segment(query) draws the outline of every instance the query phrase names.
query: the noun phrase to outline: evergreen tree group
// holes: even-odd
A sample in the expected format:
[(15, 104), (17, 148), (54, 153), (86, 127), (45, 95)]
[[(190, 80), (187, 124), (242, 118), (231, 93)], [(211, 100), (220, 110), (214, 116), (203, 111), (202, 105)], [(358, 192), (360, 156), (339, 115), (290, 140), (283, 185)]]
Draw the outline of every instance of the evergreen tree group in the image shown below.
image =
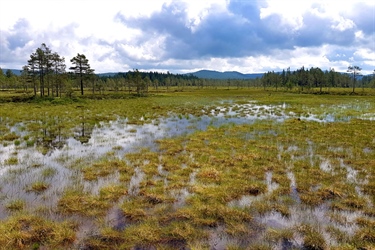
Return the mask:
[(346, 73), (336, 72), (332, 67), (330, 70), (322, 71), (319, 67), (307, 69), (303, 67), (294, 71), (290, 71), (290, 68), (281, 72), (270, 71), (264, 74), (261, 79), (262, 86), (265, 88), (274, 87), (275, 89), (282, 88), (288, 89), (297, 88), (301, 91), (318, 88), (320, 92), (323, 92), (323, 88), (329, 89), (338, 87), (343, 88), (352, 88), (353, 94), (359, 83), (362, 88), (369, 87), (375, 87), (375, 69), (373, 75), (363, 76), (360, 81), (359, 79), (361, 68), (357, 66), (349, 66)]

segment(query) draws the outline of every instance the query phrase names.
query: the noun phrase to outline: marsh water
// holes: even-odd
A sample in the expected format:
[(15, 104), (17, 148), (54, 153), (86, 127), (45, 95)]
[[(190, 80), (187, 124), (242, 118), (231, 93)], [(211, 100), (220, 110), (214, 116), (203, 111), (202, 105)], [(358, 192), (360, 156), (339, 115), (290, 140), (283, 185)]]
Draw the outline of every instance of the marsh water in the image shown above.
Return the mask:
[[(269, 120), (279, 124), (290, 118), (301, 120), (324, 123), (331, 123), (339, 121), (348, 121), (353, 118), (375, 120), (375, 114), (365, 112), (371, 103), (356, 103), (340, 106), (332, 107), (316, 115), (313, 110), (308, 110), (303, 114), (297, 114), (290, 110), (287, 104), (273, 105), (258, 105), (255, 101), (242, 104), (228, 102), (223, 102), (213, 109), (201, 109), (201, 116), (185, 115), (174, 115), (149, 121), (142, 121), (138, 124), (129, 123), (129, 119), (120, 117), (116, 120), (89, 125), (83, 123), (73, 129), (72, 137), (61, 134), (52, 139), (42, 150), (39, 145), (27, 146), (25, 141), (18, 144), (13, 142), (3, 143), (0, 147), (0, 219), (6, 219), (11, 213), (4, 205), (14, 200), (23, 200), (27, 210), (32, 211), (43, 208), (46, 212), (45, 216), (52, 219), (59, 219), (64, 216), (55, 211), (59, 198), (67, 187), (83, 183), (85, 192), (98, 194), (100, 188), (108, 184), (117, 183), (119, 177), (117, 172), (94, 181), (85, 181), (75, 166), (99, 160), (109, 154), (115, 157), (122, 158), (126, 154), (145, 148), (158, 151), (156, 140), (160, 139), (177, 137), (205, 130), (209, 127), (218, 127), (226, 125), (250, 124), (260, 120)], [(291, 216), (287, 217), (278, 212), (271, 212), (260, 215), (256, 218), (257, 222), (264, 227), (281, 228), (290, 228), (297, 223), (308, 222), (324, 228), (328, 223), (324, 215), (328, 210), (325, 204), (314, 208), (307, 208), (300, 205), (300, 199), (293, 171), (289, 170), (287, 174), (290, 184), (291, 196), (297, 204), (292, 209)], [(347, 218), (348, 223), (344, 225), (335, 225), (350, 235), (354, 234), (357, 226), (352, 222), (362, 213), (356, 212), (342, 212), (340, 216)], [(107, 221), (120, 230), (124, 228), (126, 223), (119, 210), (115, 206), (108, 212)], [(255, 196), (245, 196), (230, 202), (229, 206), (247, 206), (256, 200), (261, 200), (263, 195)], [(272, 179), (273, 172), (269, 170), (264, 177), (264, 181), (267, 186), (266, 194), (270, 194), (279, 187)], [(27, 187), (39, 180), (51, 184), (43, 193), (30, 192)], [(277, 249), (288, 247), (302, 248), (302, 240), (296, 234), (293, 240), (278, 243)], [(89, 219), (81, 217), (82, 226), (79, 232), (83, 238), (85, 234), (92, 233), (95, 227)], [(137, 188), (143, 177), (143, 172), (136, 170), (130, 181), (129, 190), (136, 192)], [(28, 135), (26, 124), (22, 123), (12, 124), (10, 131), (21, 137)], [(357, 183), (356, 170), (341, 161), (341, 167), (346, 170), (348, 182)], [(189, 195), (188, 189), (182, 189), (176, 196), (175, 206), (183, 206), (185, 198)], [(222, 239), (216, 238), (210, 241), (211, 247), (219, 249), (227, 244), (229, 239)], [(321, 170), (327, 172), (332, 171), (329, 160), (322, 158), (320, 165)], [(292, 145), (283, 145), (279, 147), (280, 155), (285, 151), (292, 152), (297, 149)], [(326, 241), (334, 245), (336, 241), (327, 234), (323, 232)], [(344, 116), (339, 112), (350, 109), (354, 111), (352, 116)], [(313, 158), (314, 152), (311, 146), (304, 158)], [(194, 174), (191, 174), (191, 182), (194, 182)], [(221, 229), (217, 229), (212, 235), (217, 234)], [(372, 149), (364, 149), (372, 154)], [(158, 169), (160, 173), (164, 169)]]

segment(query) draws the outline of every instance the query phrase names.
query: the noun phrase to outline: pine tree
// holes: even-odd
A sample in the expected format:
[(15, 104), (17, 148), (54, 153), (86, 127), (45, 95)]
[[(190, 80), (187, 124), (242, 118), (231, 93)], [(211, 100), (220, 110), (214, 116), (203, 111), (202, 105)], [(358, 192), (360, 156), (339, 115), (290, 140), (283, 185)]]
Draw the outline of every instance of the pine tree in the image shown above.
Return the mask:
[(77, 56), (74, 57), (70, 60), (75, 66), (68, 68), (71, 70), (79, 77), (80, 81), (81, 95), (85, 94), (84, 93), (84, 87), (83, 83), (84, 77), (89, 75), (93, 73), (95, 69), (91, 69), (89, 63), (88, 64), (89, 61), (84, 54), (79, 54), (78, 52)]
[(356, 92), (355, 91), (356, 76), (360, 74), (360, 72), (362, 69), (358, 66), (349, 66), (347, 72), (352, 73), (353, 73), (353, 89), (352, 93)]

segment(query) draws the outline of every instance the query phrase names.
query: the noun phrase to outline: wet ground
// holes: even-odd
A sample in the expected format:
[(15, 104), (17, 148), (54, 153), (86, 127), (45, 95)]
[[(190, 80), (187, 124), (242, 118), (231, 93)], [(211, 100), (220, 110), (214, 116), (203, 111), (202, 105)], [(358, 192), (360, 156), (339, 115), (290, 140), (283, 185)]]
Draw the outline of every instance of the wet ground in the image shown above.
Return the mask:
[[(61, 136), (54, 138), (50, 148), (43, 150), (37, 145), (29, 147), (23, 142), (19, 144), (12, 142), (0, 145), (0, 219), (4, 219), (13, 214), (4, 207), (10, 202), (16, 200), (23, 200), (27, 210), (33, 211), (43, 207), (48, 217), (55, 220), (64, 217), (55, 210), (60, 197), (65, 189), (78, 183), (83, 183), (85, 191), (95, 195), (105, 185), (118, 183), (119, 173), (114, 173), (94, 181), (85, 181), (73, 165), (89, 164), (104, 157), (109, 154), (120, 159), (126, 154), (145, 148), (158, 151), (156, 140), (190, 134), (196, 131), (203, 131), (210, 127), (218, 127), (228, 124), (250, 124), (260, 120), (270, 120), (280, 124), (289, 118), (305, 121), (324, 123), (347, 121), (354, 118), (374, 120), (375, 115), (364, 112), (359, 116), (343, 116), (335, 111), (342, 109), (352, 109), (357, 112), (367, 104), (335, 107), (323, 113), (315, 114), (311, 110), (302, 115), (289, 111), (286, 104), (272, 106), (262, 105), (252, 102), (245, 104), (230, 104), (224, 102), (214, 109), (202, 110), (202, 116), (173, 116), (146, 122), (139, 125), (135, 124), (130, 124), (126, 118), (94, 125), (91, 128), (82, 124), (75, 128), (75, 136), (69, 137)], [(257, 223), (267, 228), (280, 229), (293, 229), (296, 225), (303, 224), (316, 225), (329, 245), (338, 244), (325, 229), (333, 223), (326, 220), (326, 214), (330, 211), (325, 204), (312, 208), (301, 205), (300, 195), (293, 170), (293, 162), (302, 159), (310, 159), (312, 164), (316, 161), (313, 146), (307, 148), (306, 154), (301, 156), (292, 154), (300, 149), (294, 145), (279, 145), (279, 158), (286, 153), (291, 155), (290, 168), (287, 172), (291, 192), (290, 195), (296, 205), (289, 209), (293, 212), (287, 217), (279, 212), (274, 211), (259, 215), (256, 219)], [(245, 207), (273, 193), (280, 185), (273, 181), (273, 172), (268, 170), (263, 178), (268, 190), (264, 194), (257, 196), (245, 196), (230, 202), (228, 206)], [(348, 222), (344, 225), (337, 223), (333, 225), (349, 235), (353, 235), (358, 228), (354, 221), (364, 214), (356, 211), (350, 212), (336, 212)], [(107, 212), (106, 222), (118, 230), (123, 230), (127, 222), (120, 209), (115, 206)], [(303, 238), (298, 232), (292, 238), (279, 241), (274, 245), (275, 249), (303, 248)], [(217, 228), (212, 233), (210, 244), (212, 249), (223, 249), (232, 239), (219, 237), (221, 228)], [(92, 221), (80, 216), (81, 227), (78, 233), (80, 238), (97, 233)], [(129, 195), (137, 196), (139, 185), (144, 175), (142, 171), (135, 169), (135, 173), (131, 178), (129, 184)], [(347, 172), (347, 182), (355, 184), (359, 182), (356, 170), (342, 160), (339, 166)], [(37, 181), (47, 182), (50, 186), (42, 193), (31, 192), (28, 188)], [(185, 187), (176, 196), (175, 206), (183, 206), (190, 193)], [(319, 166), (323, 172), (332, 173), (334, 170), (329, 159), (321, 158)], [(14, 125), (11, 131), (23, 137), (29, 133), (26, 129), (19, 129), (25, 127), (24, 123)], [(357, 188), (357, 194), (367, 199), (369, 208), (374, 206), (369, 199)], [(372, 153), (372, 148), (364, 148), (363, 152)], [(191, 183), (195, 181), (195, 172), (190, 177)], [(161, 176), (165, 170), (160, 167), (158, 171)], [(331, 149), (339, 152), (345, 150), (338, 148)]]

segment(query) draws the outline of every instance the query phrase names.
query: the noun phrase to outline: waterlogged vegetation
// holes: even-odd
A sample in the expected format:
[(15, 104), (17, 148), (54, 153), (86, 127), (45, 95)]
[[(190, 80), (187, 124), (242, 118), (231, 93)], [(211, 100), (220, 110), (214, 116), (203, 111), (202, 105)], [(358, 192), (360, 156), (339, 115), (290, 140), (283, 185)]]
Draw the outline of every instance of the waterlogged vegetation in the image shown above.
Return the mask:
[(274, 92), (255, 89), (203, 89), (181, 92), (160, 93), (141, 98), (92, 100), (85, 99), (68, 102), (0, 103), (0, 246), (6, 249), (57, 249), (62, 248), (85, 249), (373, 249), (375, 245), (375, 106), (373, 96), (314, 95)]

